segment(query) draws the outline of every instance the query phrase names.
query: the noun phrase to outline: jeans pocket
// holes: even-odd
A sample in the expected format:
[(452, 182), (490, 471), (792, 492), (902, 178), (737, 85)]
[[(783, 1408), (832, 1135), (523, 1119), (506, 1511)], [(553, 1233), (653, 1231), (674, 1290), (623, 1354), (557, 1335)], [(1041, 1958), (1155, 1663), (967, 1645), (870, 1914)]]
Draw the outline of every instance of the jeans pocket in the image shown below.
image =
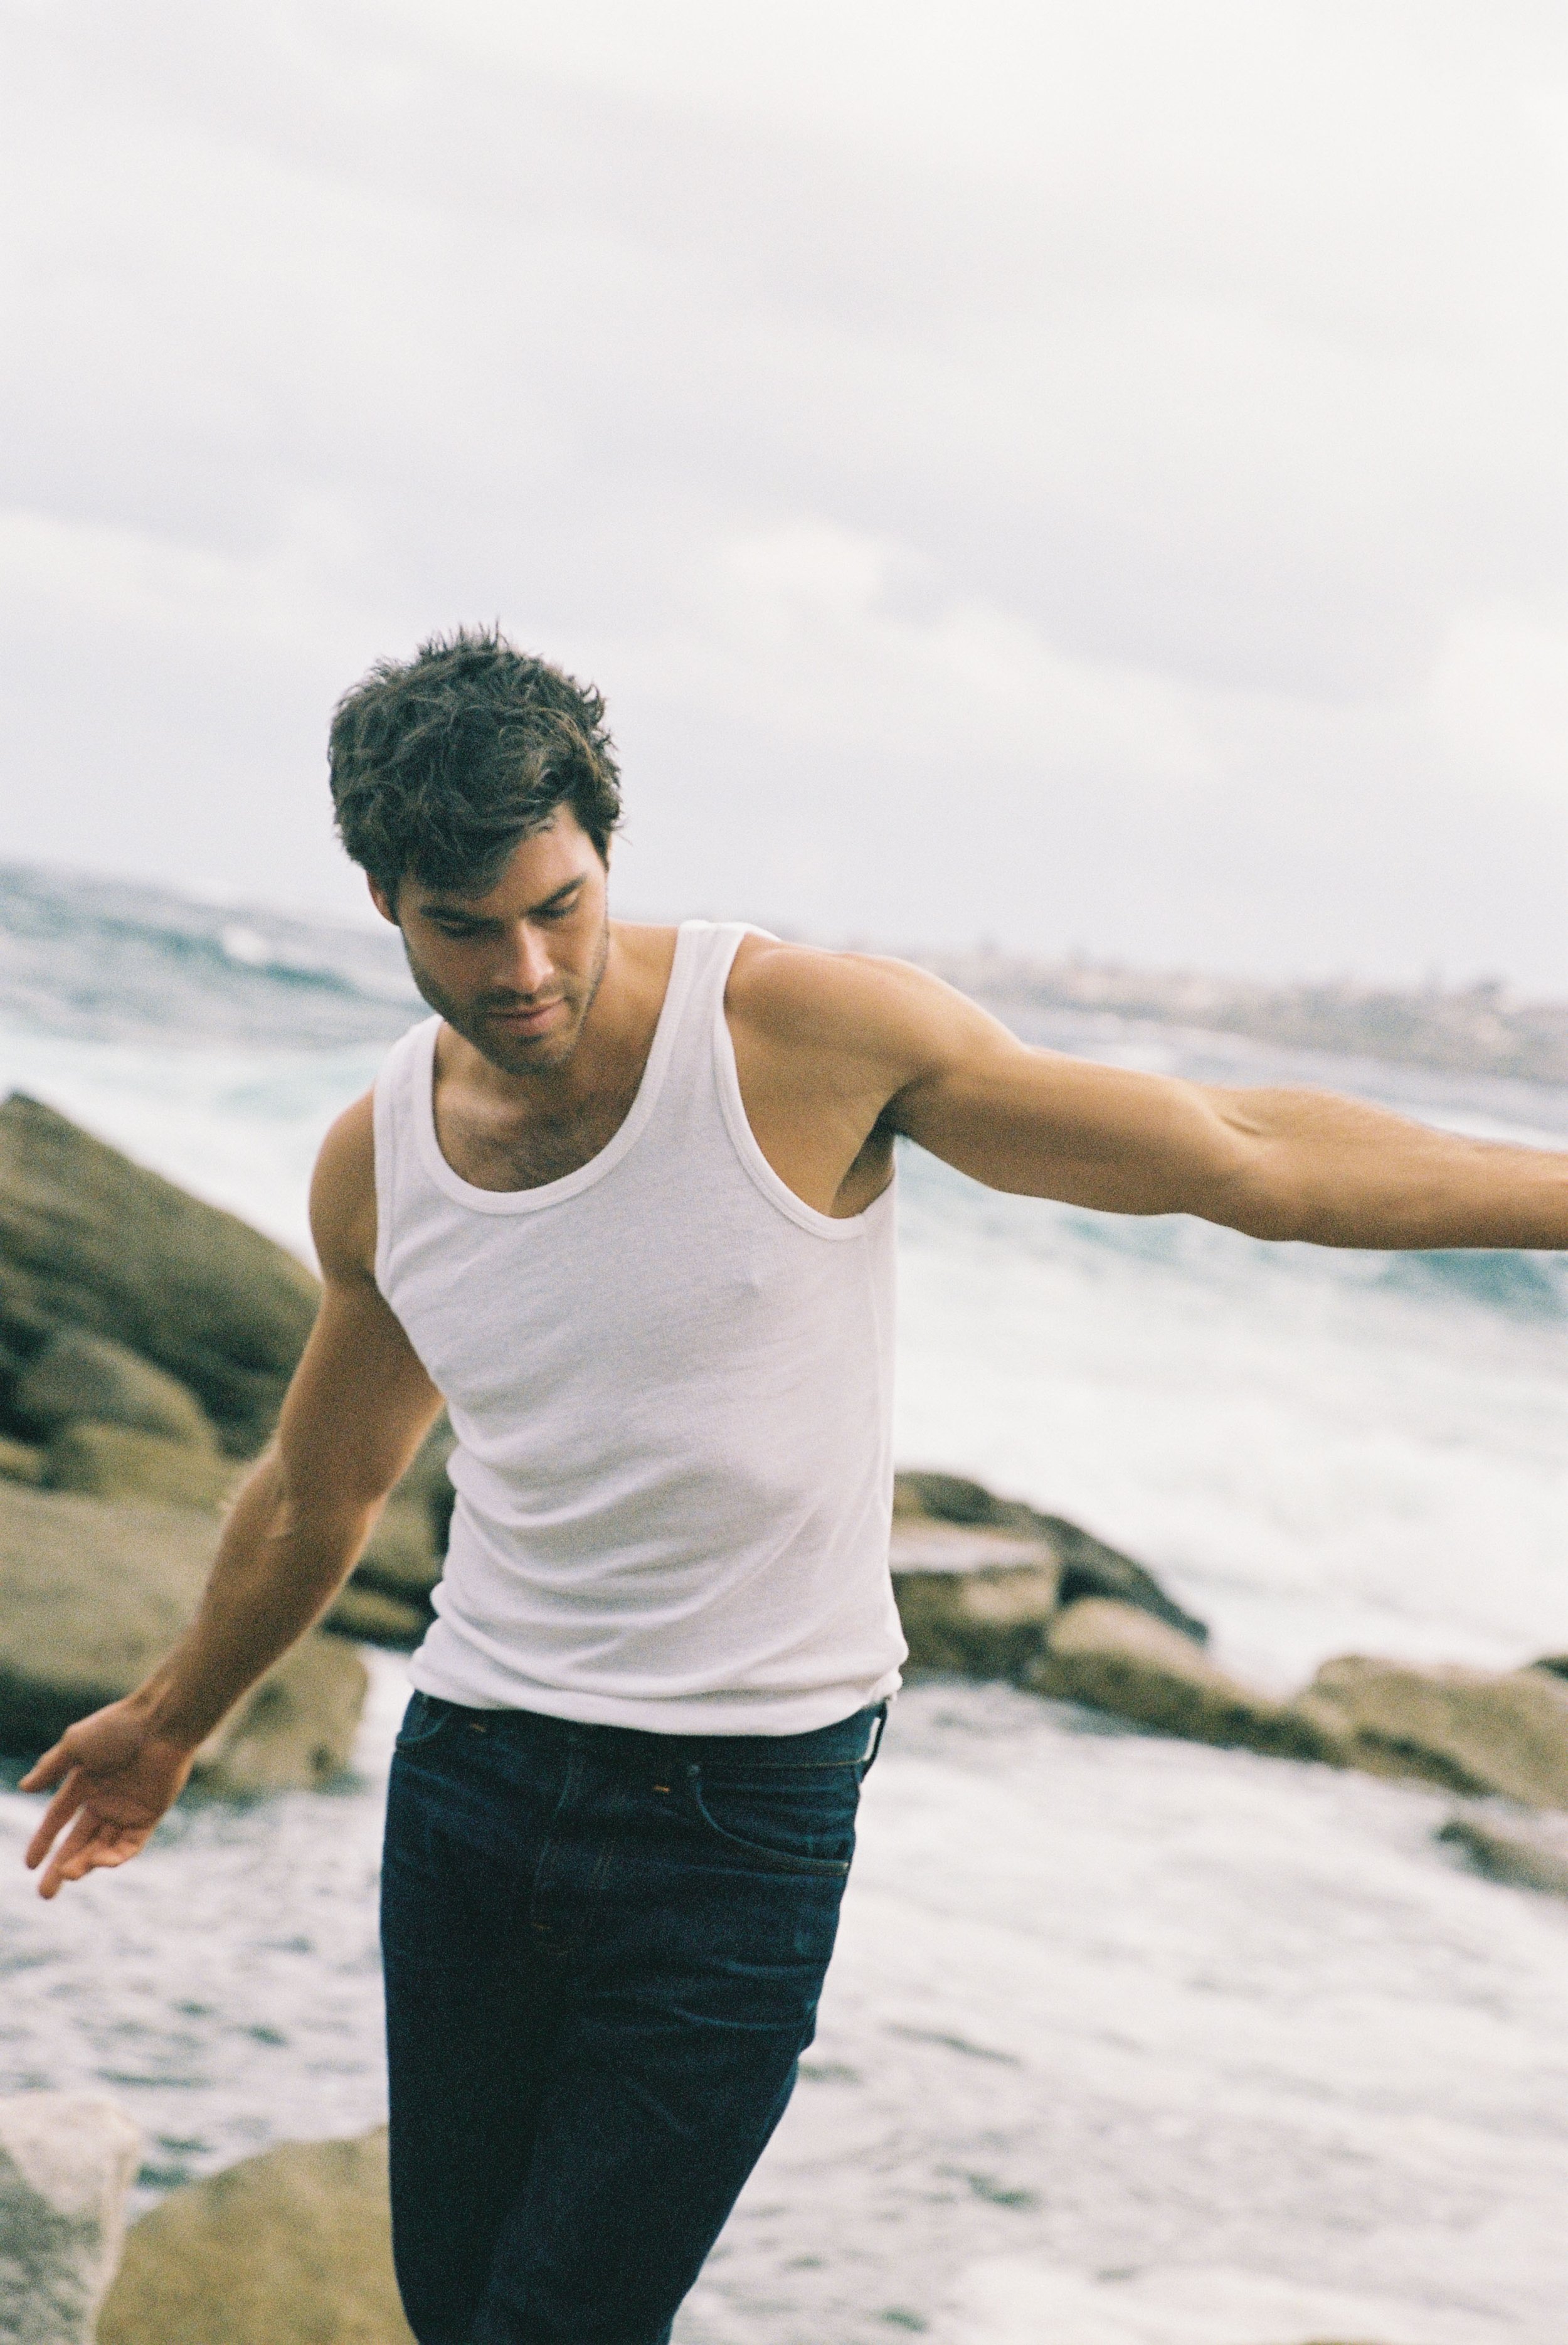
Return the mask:
[(450, 1721), (453, 1714), (452, 1705), (416, 1690), (412, 1694), (400, 1724), (394, 1746), (396, 1752), (407, 1752), (427, 1746)]
[(693, 1762), (685, 1771), (691, 1809), (709, 1837), (738, 1860), (765, 1870), (842, 1878), (847, 1874), (853, 1854), (862, 1764), (853, 1761), (814, 1767), (704, 1766)]

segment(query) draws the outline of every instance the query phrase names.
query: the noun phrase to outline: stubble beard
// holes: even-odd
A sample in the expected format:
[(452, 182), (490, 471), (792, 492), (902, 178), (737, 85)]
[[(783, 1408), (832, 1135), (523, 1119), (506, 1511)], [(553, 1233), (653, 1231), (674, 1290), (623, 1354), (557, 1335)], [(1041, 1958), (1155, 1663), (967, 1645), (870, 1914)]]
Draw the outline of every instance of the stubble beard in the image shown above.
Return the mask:
[(487, 1010), (527, 1008), (527, 999), (514, 995), (464, 1000), (449, 994), (419, 961), (405, 934), (404, 949), (414, 985), (426, 1003), (494, 1068), (511, 1076), (552, 1073), (563, 1068), (575, 1053), (583, 1026), (602, 981), (609, 951), (609, 923), (607, 916), (600, 935), (592, 969), (585, 980), (563, 984), (553, 998), (564, 1000), (571, 1014), (565, 1028), (533, 1041), (511, 1037), (492, 1023)]

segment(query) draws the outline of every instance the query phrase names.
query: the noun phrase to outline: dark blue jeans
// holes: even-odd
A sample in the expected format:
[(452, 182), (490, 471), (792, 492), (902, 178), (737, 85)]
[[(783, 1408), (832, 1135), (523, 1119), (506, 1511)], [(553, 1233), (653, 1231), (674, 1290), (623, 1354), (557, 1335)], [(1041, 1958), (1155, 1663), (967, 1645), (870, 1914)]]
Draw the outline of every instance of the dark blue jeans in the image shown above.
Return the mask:
[(785, 2107), (814, 2021), (852, 1854), (858, 1793), (880, 1734), (883, 1712), (870, 1711), (806, 1735), (683, 1738), (568, 1722), (525, 1712), (472, 1711), (416, 1693), (403, 1722), (390, 1779), (382, 1896), (389, 2073), (392, 2225), (399, 2285), (419, 2345), (667, 2345), (673, 2316)]

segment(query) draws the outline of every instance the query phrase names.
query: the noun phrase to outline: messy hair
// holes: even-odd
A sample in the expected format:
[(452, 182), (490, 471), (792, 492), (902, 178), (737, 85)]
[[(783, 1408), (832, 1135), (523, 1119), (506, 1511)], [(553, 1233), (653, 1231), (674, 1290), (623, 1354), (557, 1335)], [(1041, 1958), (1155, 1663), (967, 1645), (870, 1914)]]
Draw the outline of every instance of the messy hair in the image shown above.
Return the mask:
[(520, 840), (544, 827), (561, 806), (568, 807), (603, 859), (621, 817), (619, 771), (600, 693), (539, 657), (518, 651), (496, 628), (460, 629), (430, 639), (409, 661), (380, 660), (336, 706), (331, 722), (328, 759), (338, 830), (348, 855), (375, 880), (395, 909), (399, 886), (409, 877), (459, 895), (484, 892)]

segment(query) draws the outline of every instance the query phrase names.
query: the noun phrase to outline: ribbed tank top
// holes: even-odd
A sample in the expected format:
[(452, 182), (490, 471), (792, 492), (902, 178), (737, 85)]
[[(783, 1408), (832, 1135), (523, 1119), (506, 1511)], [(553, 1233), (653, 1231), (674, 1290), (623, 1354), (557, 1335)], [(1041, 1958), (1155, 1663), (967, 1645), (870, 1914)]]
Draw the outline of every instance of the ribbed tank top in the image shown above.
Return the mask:
[(458, 1496), (435, 1620), (410, 1664), (416, 1688), (460, 1702), (668, 1732), (789, 1733), (829, 1724), (895, 1691), (905, 1650), (888, 1575), (895, 1210), (891, 1189), (855, 1219), (828, 1218), (800, 1201), (767, 1163), (747, 1123), (723, 999), (744, 926), (683, 923), (649, 1058), (630, 1113), (603, 1151), (567, 1176), (532, 1189), (496, 1193), (466, 1183), (440, 1154), (432, 1109), (437, 1018), (415, 1026), (393, 1049), (375, 1087), (376, 1282), (447, 1404), (458, 1444), (450, 1469)]

